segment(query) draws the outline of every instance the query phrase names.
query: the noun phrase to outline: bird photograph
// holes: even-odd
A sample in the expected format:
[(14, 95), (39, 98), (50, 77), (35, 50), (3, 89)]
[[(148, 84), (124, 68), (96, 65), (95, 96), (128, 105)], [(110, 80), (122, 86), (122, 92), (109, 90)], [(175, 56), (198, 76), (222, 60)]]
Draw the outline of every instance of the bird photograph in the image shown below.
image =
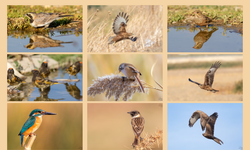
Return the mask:
[[(167, 19), (168, 29), (167, 28), (168, 36), (168, 52), (227, 52), (243, 52), (243, 5), (168, 5), (168, 15)], [(195, 41), (195, 46), (193, 45)]]
[(167, 130), (168, 141), (167, 150), (177, 150), (184, 149), (188, 150), (201, 149), (205, 150), (218, 149), (222, 150), (235, 149), (240, 149), (240, 147), (243, 147), (243, 103), (169, 103), (167, 107), (167, 112), (168, 132)]
[(10, 101), (62, 101), (60, 100), (69, 101), (75, 101), (82, 100), (82, 55), (78, 54), (50, 54), (44, 55), (32, 54), (14, 55), (8, 54), (7, 58), (7, 100)]
[[(7, 38), (8, 36), (7, 45), (7, 52), (14, 52), (18, 53), (23, 52), (73, 52), (82, 52), (82, 31), (83, 9), (82, 5), (7, 5)], [(20, 46), (20, 42), (22, 46)]]
[(122, 6), (116, 5), (117, 6), (109, 5), (88, 5), (87, 16), (87, 51), (90, 52), (163, 52), (163, 5), (123, 5)]
[(204, 55), (198, 54), (187, 54), (183, 55), (175, 54), (168, 54), (167, 65), (168, 74), (167, 79), (168, 92), (167, 96), (169, 101), (183, 101), (181, 100), (190, 101), (243, 101), (243, 56), (240, 54), (234, 54), (230, 55), (224, 54), (208, 54)]
[(145, 149), (159, 150), (163, 150), (163, 105), (160, 103), (88, 103), (87, 106), (87, 150), (106, 149), (115, 149), (119, 150), (136, 149), (147, 150)]
[(23, 150), (34, 149), (82, 149), (83, 140), (82, 139), (82, 121), (82, 104), (78, 103), (28, 103), (7, 103), (7, 127), (6, 129), (7, 137), (6, 143), (7, 149)]
[(161, 54), (139, 55), (122, 54), (108, 55), (103, 54), (93, 55), (89, 54), (87, 57), (87, 95), (88, 101), (143, 101), (147, 100), (152, 101), (162, 101), (163, 92), (163, 69), (162, 71), (163, 63), (163, 58)]

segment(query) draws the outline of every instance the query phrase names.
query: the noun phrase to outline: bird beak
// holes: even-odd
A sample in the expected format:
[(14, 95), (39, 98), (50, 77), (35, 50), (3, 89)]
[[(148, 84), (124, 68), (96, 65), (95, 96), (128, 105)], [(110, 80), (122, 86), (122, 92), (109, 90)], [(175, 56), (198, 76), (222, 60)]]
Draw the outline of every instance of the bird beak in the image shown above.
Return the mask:
[(130, 112), (126, 112), (129, 114), (130, 114)]
[(44, 112), (43, 115), (56, 115), (56, 113), (46, 112)]

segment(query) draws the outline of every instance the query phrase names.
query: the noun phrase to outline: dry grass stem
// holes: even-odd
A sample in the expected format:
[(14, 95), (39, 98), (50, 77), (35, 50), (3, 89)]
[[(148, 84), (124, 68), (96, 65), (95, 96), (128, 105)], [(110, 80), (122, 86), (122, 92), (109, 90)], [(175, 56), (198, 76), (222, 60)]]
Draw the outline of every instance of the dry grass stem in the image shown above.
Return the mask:
[(153, 71), (155, 66), (157, 62), (158, 61), (156, 61), (151, 68), (151, 75), (155, 82), (161, 89), (162, 92), (163, 86), (154, 79), (153, 75)]
[[(126, 31), (132, 33), (138, 37), (137, 42), (133, 42), (129, 40), (124, 40), (117, 43), (116, 46), (112, 45), (108, 45), (108, 38), (115, 35), (112, 30), (112, 26), (114, 18), (114, 15), (117, 15), (117, 12), (109, 11), (109, 13), (105, 13), (105, 10), (102, 12), (95, 11), (93, 14), (89, 14), (87, 22), (88, 35), (87, 42), (87, 51), (90, 52), (138, 52), (162, 52), (163, 46), (163, 7), (160, 5), (153, 5), (151, 6), (145, 5), (143, 6), (127, 6), (125, 10), (119, 10), (126, 12), (129, 16), (129, 21), (126, 28)], [(103, 20), (103, 13), (107, 14)]]
[(158, 148), (159, 147), (160, 147), (161, 142), (162, 144), (163, 136), (163, 132), (162, 130), (158, 130), (157, 132), (156, 130), (156, 133), (151, 135), (147, 135), (142, 139), (141, 140), (140, 144), (136, 147), (134, 148), (137, 150), (150, 150), (154, 148), (155, 148), (156, 144)]
[[(138, 83), (136, 82), (138, 81), (129, 80), (125, 79), (124, 82), (122, 76), (118, 74), (116, 75), (110, 74), (112, 75), (108, 75), (100, 77), (99, 76), (96, 80), (92, 80), (95, 82), (89, 87), (87, 92), (88, 96), (92, 96), (94, 97), (95, 95), (104, 93), (106, 91), (105, 97), (109, 100), (113, 95), (114, 97), (114, 98), (117, 102), (123, 94), (124, 95), (122, 99), (124, 100), (122, 101), (127, 101), (132, 98), (132, 95), (137, 92), (139, 93), (143, 93), (142, 92)], [(149, 91), (147, 86), (144, 86), (147, 84), (142, 80), (140, 81), (142, 82), (145, 92), (146, 93), (150, 92)]]

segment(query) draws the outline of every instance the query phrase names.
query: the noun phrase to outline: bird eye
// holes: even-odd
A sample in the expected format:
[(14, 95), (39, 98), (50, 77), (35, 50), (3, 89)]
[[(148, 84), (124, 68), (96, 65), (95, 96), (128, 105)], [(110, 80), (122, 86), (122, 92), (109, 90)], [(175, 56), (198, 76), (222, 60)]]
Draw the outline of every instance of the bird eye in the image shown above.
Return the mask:
[(38, 111), (38, 113), (41, 113), (41, 111)]
[(198, 11), (197, 14), (199, 13)]

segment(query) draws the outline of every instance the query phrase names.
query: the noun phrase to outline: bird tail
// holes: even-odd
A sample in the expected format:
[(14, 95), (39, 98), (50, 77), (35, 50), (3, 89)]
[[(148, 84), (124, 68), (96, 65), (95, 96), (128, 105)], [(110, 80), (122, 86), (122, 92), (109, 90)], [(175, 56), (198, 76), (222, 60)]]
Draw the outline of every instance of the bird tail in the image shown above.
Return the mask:
[(109, 44), (113, 44), (114, 43), (113, 38), (116, 36), (111, 36), (110, 38), (109, 36), (108, 43)]
[(214, 93), (219, 92), (219, 90), (212, 89), (213, 94)]
[(59, 17), (71, 17), (75, 15), (61, 15), (63, 14), (59, 15)]
[(138, 76), (136, 74), (135, 78), (139, 84), (140, 88), (143, 93), (145, 93), (143, 86)]
[(137, 146), (138, 144), (138, 139), (136, 135), (133, 143), (132, 142), (133, 147)]
[(221, 145), (221, 144), (225, 144), (218, 138), (216, 137), (215, 136), (213, 140), (217, 143)]
[(193, 81), (189, 78), (188, 80), (193, 83), (197, 84), (198, 85), (202, 85), (200, 83)]

